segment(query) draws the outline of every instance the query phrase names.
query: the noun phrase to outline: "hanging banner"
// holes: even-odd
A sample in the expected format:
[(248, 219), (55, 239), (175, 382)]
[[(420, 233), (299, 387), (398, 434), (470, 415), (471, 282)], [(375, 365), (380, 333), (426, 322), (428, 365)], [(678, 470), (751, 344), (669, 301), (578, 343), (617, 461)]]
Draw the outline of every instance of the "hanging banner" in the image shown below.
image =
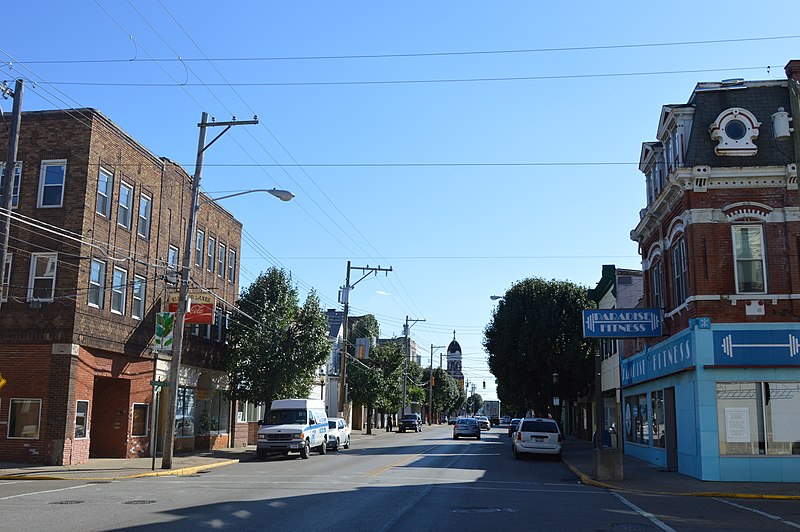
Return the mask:
[(173, 344), (173, 337), (175, 321), (175, 314), (171, 312), (156, 313), (156, 325), (154, 345), (155, 349), (161, 351), (171, 351)]

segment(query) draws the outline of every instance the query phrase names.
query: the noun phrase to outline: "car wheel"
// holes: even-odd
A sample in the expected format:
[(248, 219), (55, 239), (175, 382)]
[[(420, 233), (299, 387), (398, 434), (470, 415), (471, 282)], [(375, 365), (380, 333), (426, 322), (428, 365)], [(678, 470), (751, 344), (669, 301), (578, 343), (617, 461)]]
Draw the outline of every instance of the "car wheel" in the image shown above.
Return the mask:
[(515, 446), (513, 449), (514, 458), (518, 460), (519, 460), (522, 458), (521, 453), (518, 452)]
[(344, 449), (349, 449), (350, 447), (350, 437), (348, 436), (344, 444)]
[(555, 460), (560, 461), (562, 460), (562, 454), (560, 451), (559, 453), (555, 455)]
[(478, 433), (477, 440), (480, 440), (481, 439), (481, 435), (479, 434)]
[(327, 442), (325, 442), (319, 446), (317, 450), (320, 455), (325, 455), (327, 451)]
[(267, 454), (266, 450), (262, 449), (257, 449), (256, 452), (256, 457), (259, 459), (265, 459), (267, 458)]
[(305, 440), (304, 445), (301, 449), (300, 452), (300, 457), (303, 459), (308, 459), (310, 456), (310, 448), (308, 440)]
[(454, 435), (453, 438), (454, 440), (458, 440), (459, 438), (459, 436), (458, 435)]
[(400, 433), (404, 433), (405, 431), (405, 429), (404, 428), (400, 428), (399, 431)]

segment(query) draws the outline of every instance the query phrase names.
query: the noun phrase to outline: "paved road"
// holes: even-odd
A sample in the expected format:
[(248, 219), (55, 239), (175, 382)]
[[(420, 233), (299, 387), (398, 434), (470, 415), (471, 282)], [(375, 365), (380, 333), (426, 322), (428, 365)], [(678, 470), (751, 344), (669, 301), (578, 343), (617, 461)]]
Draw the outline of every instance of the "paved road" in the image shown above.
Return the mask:
[(159, 477), (101, 483), (33, 481), (0, 481), (0, 530), (302, 530), (438, 531), (461, 530), (771, 530), (800, 528), (800, 505), (795, 501), (726, 501), (709, 498), (666, 497), (616, 493), (581, 484), (563, 464), (550, 460), (513, 460), (505, 430), (493, 429), (480, 440), (451, 440), (449, 426), (426, 428), (422, 433), (386, 434), (361, 438), (353, 448), (304, 460), (293, 457), (247, 462), (186, 477)]

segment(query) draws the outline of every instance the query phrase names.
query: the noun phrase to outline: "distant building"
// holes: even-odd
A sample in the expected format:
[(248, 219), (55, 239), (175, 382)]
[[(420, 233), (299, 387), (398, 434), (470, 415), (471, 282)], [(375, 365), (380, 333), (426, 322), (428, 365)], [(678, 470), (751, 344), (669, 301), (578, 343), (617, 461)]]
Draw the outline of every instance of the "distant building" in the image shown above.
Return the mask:
[(800, 116), (800, 61), (792, 61), (785, 67), (788, 79), (759, 81), (732, 80), (697, 84), (687, 104), (663, 105), (658, 122), (657, 141), (643, 143), (639, 167), (646, 177), (646, 205), (631, 236), (639, 245), (644, 273), (644, 307), (664, 309), (664, 337), (654, 339), (640, 352), (621, 361), (624, 453), (702, 480), (800, 482), (800, 307), (800, 199), (798, 195), (797, 156), (800, 151), (797, 129)]
[(454, 330), (454, 337), (447, 349), (447, 365), (446, 370), (451, 377), (456, 380), (459, 386), (459, 389), (464, 390), (465, 378), (462, 369), (462, 353), (460, 345), (456, 339), (456, 334)]

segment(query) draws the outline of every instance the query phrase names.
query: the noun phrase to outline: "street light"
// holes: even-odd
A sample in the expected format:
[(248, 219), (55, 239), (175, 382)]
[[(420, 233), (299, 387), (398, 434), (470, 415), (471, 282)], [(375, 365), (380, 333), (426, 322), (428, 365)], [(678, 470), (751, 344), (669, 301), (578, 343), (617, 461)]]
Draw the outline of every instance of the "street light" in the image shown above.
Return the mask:
[(273, 189), (252, 189), (230, 194), (215, 198), (205, 198), (198, 204), (197, 209), (201, 206), (206, 203), (243, 195), (258, 192), (264, 192), (272, 195), (285, 202), (289, 201), (295, 197), (295, 195), (289, 191), (285, 190), (272, 188)]
[(494, 301), (499, 300), (505, 299), (504, 298), (504, 296), (495, 295), (491, 295), (490, 298), (490, 299)]

